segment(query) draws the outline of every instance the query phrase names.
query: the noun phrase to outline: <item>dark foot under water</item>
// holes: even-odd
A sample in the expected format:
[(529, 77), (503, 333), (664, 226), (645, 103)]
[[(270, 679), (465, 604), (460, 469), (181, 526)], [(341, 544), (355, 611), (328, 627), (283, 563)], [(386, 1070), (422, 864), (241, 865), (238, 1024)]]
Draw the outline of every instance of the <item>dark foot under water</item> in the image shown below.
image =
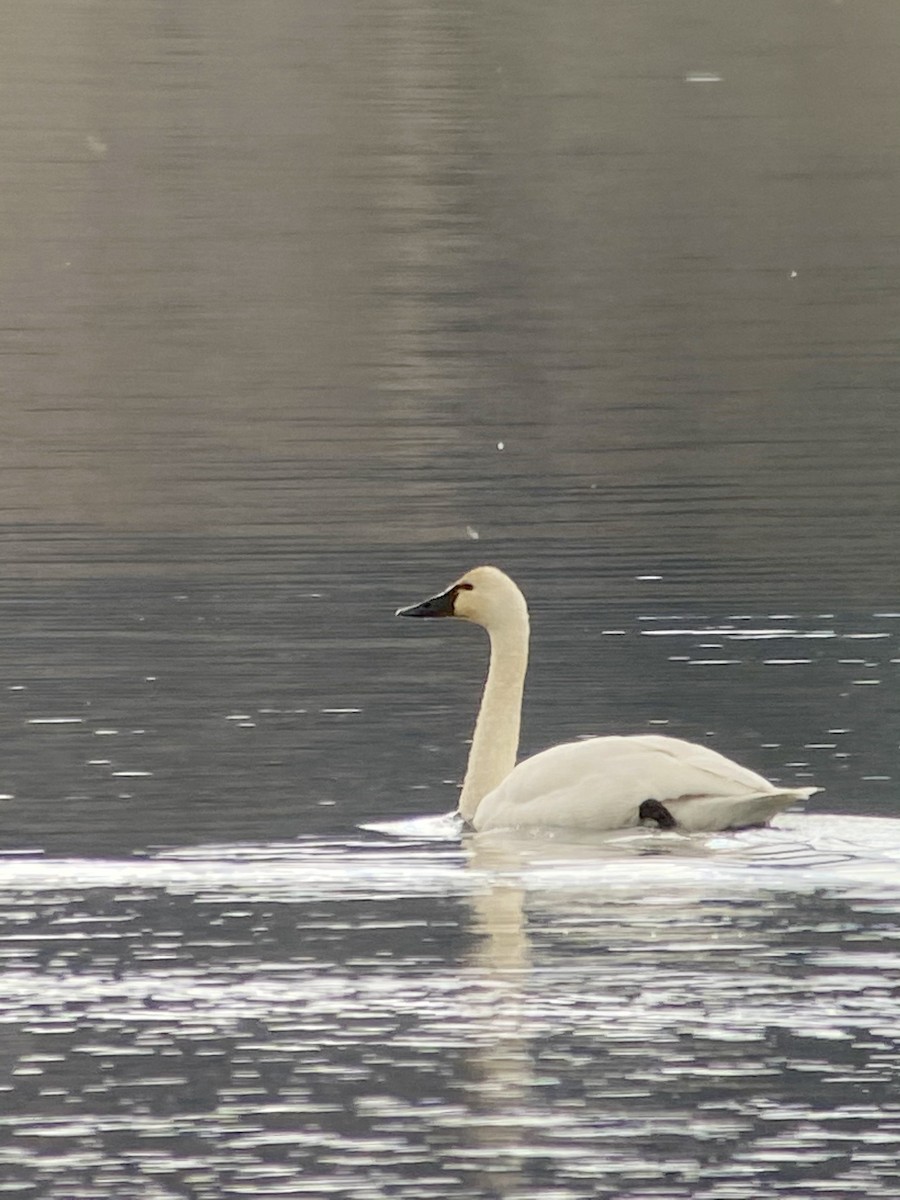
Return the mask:
[(641, 821), (652, 821), (661, 829), (672, 829), (676, 827), (676, 821), (672, 814), (664, 804), (654, 799), (648, 799), (641, 804), (639, 810), (639, 817)]

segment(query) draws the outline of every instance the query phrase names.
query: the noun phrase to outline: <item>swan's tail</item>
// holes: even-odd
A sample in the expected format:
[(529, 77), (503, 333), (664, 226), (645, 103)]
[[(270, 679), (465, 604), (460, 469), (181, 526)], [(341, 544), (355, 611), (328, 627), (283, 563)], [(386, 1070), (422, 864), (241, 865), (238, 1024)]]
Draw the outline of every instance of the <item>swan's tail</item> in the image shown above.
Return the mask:
[(746, 794), (730, 797), (697, 796), (666, 803), (680, 829), (688, 832), (703, 831), (712, 832), (766, 825), (777, 813), (805, 800), (822, 789), (815, 787), (800, 787)]

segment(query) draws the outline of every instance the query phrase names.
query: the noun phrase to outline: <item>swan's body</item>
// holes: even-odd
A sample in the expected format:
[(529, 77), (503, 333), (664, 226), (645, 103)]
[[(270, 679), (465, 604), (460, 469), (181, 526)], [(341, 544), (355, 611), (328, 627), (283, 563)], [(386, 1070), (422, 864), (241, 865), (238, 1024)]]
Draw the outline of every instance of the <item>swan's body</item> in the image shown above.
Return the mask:
[(564, 827), (595, 831), (633, 827), (648, 820), (687, 831), (714, 831), (765, 824), (775, 814), (819, 789), (780, 787), (710, 749), (680, 739), (655, 735), (598, 737), (554, 746), (516, 765), (523, 691), (528, 658), (529, 624), (525, 600), (515, 583), (497, 568), (485, 566), (471, 570), (445, 592), (412, 608), (399, 610), (398, 615), (422, 617), (455, 616), (484, 626), (491, 639), (490, 664), (459, 804), (459, 814), (477, 830), (531, 827)]

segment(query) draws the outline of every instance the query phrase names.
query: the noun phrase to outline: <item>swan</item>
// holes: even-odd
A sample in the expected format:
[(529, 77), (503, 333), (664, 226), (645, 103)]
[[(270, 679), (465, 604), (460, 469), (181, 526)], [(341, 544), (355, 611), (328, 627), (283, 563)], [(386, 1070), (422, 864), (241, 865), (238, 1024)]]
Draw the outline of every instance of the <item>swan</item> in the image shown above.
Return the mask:
[(484, 627), (490, 638), (490, 662), (458, 807), (459, 815), (476, 830), (547, 827), (603, 832), (646, 824), (688, 832), (736, 829), (766, 824), (776, 813), (821, 789), (780, 787), (708, 747), (662, 735), (603, 736), (556, 745), (516, 764), (529, 643), (529, 618), (525, 597), (512, 579), (495, 566), (477, 566), (441, 593), (420, 603), (397, 610), (397, 616), (419, 618), (456, 617)]

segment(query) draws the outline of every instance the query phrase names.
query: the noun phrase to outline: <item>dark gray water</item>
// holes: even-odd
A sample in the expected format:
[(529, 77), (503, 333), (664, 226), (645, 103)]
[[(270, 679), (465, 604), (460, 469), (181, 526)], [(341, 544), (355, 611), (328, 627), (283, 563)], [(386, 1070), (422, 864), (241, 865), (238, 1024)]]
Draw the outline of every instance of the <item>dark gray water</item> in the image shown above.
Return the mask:
[[(412, 0), (260, 0), (252, 5), (184, 0), (44, 0), (0, 12), (0, 498), (3, 763), (0, 767), (0, 1193), (53, 1200), (217, 1200), (221, 1197), (739, 1198), (900, 1195), (898, 976), (900, 711), (899, 80), (900, 10), (891, 0), (442, 4)], [(390, 616), (481, 560), (507, 567), (529, 594), (535, 633), (522, 750), (587, 733), (664, 731), (705, 741), (770, 776), (826, 789), (776, 830), (730, 838), (630, 837), (581, 844), (460, 840), (439, 821), (386, 834), (362, 826), (444, 813), (454, 806), (486, 653), (474, 630), (409, 628)]]

